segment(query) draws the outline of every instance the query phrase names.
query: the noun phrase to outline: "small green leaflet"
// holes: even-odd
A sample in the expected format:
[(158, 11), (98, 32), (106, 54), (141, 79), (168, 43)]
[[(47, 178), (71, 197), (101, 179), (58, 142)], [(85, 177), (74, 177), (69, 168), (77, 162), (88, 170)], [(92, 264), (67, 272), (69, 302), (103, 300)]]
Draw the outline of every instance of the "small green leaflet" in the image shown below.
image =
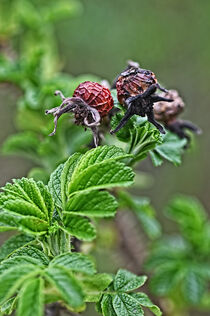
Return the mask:
[(125, 292), (134, 290), (142, 286), (146, 282), (147, 278), (146, 276), (137, 276), (134, 274), (126, 270), (122, 269), (119, 269), (117, 273), (114, 280), (114, 290), (121, 292)]
[(102, 296), (97, 304), (97, 310), (105, 316), (143, 316), (144, 314), (142, 307), (147, 307), (157, 316), (161, 316), (162, 314), (159, 308), (150, 301), (146, 294), (142, 293), (136, 293), (130, 292), (137, 289), (142, 286), (145, 282), (147, 278), (146, 276), (138, 276), (124, 269), (120, 269), (117, 273), (114, 279), (113, 284), (108, 287), (107, 293)]
[(167, 160), (177, 166), (181, 164), (181, 157), (184, 151), (184, 148), (186, 144), (186, 139), (181, 139), (177, 136), (171, 132), (167, 132), (165, 136), (163, 138), (163, 143), (156, 146), (154, 150), (150, 151), (150, 155), (153, 162), (155, 166), (160, 166), (163, 162), (164, 159)]

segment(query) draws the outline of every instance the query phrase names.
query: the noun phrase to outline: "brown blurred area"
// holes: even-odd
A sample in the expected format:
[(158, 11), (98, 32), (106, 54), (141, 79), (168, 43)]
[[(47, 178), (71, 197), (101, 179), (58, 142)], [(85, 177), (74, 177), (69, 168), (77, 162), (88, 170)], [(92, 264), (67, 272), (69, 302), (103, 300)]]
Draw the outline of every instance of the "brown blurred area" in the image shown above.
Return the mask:
[[(186, 109), (182, 117), (192, 121), (202, 128), (203, 134), (194, 138), (191, 149), (186, 152), (181, 167), (175, 167), (168, 163), (158, 168), (154, 168), (149, 158), (139, 165), (139, 169), (152, 174), (154, 181), (151, 187), (136, 192), (136, 194), (150, 197), (163, 222), (162, 208), (174, 194), (179, 193), (194, 195), (199, 198), (210, 213), (210, 196), (209, 192), (210, 174), (209, 149), (210, 151), (209, 128), (210, 102), (210, 43), (209, 39), (210, 25), (210, 0), (131, 0), (82, 0), (84, 7), (83, 15), (57, 24), (56, 33), (64, 71), (75, 75), (87, 73), (92, 73), (111, 81), (125, 66), (127, 60), (131, 59), (139, 62), (142, 67), (153, 70), (165, 87), (178, 89), (186, 103)], [(16, 99), (20, 92), (14, 87), (6, 84), (0, 84), (0, 124), (1, 128), (0, 139), (1, 144), (7, 136), (15, 131), (14, 122)], [(32, 164), (24, 158), (0, 156), (0, 184), (3, 185), (12, 178), (20, 177), (26, 175)], [(109, 265), (110, 271), (119, 265), (118, 261), (123, 260), (121, 256), (114, 255), (107, 250), (105, 265)], [(167, 224), (165, 229), (170, 230), (174, 228)], [(196, 312), (190, 315), (203, 315)], [(93, 310), (88, 314), (93, 316)], [(98, 257), (103, 256), (99, 252)]]

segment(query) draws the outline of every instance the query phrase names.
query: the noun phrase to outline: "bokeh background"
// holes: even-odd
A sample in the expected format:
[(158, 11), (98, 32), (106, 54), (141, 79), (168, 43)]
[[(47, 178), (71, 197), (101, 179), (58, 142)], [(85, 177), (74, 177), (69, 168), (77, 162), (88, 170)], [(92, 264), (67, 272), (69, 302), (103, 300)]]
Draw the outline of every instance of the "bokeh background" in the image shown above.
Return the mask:
[[(184, 156), (182, 166), (175, 167), (168, 163), (164, 163), (162, 167), (154, 168), (149, 159), (140, 165), (139, 169), (152, 175), (153, 180), (147, 189), (143, 189), (139, 194), (150, 196), (153, 204), (161, 217), (163, 207), (172, 196), (178, 192), (197, 196), (210, 212), (209, 180), (210, 176), (209, 148), (210, 144), (209, 138), (210, 92), (210, 43), (209, 39), (210, 27), (210, 0), (130, 0), (81, 0), (84, 8), (79, 16), (57, 23), (56, 28), (56, 34), (59, 45), (59, 50), (64, 71), (76, 75), (87, 73), (92, 73), (111, 81), (125, 66), (127, 60), (131, 59), (139, 62), (142, 67), (154, 71), (160, 81), (165, 87), (178, 89), (186, 102), (186, 108), (183, 117), (191, 120), (201, 127), (203, 134), (195, 138), (191, 148)], [(15, 87), (11, 87), (6, 84), (0, 84), (0, 124), (1, 128), (0, 139), (1, 144), (15, 130), (13, 122), (17, 97), (20, 93)], [(32, 165), (28, 160), (22, 158), (0, 156), (0, 165), (1, 185), (12, 178), (19, 177), (27, 174)], [(166, 224), (165, 230), (169, 229)]]

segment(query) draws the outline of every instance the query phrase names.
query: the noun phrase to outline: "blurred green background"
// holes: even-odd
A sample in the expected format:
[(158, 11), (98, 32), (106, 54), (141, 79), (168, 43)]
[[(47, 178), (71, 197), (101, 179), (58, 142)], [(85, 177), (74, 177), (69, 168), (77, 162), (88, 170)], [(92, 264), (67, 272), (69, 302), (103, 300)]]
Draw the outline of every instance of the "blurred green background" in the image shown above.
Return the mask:
[[(161, 82), (168, 88), (177, 88), (187, 104), (183, 117), (192, 121), (202, 128), (203, 134), (195, 139), (190, 150), (184, 155), (183, 164), (179, 167), (175, 167), (165, 162), (162, 167), (154, 168), (149, 159), (139, 165), (139, 169), (152, 175), (154, 179), (150, 187), (137, 192), (140, 195), (149, 195), (161, 218), (162, 208), (173, 195), (178, 192), (197, 196), (208, 210), (210, 210), (209, 179), (209, 170), (210, 166), (208, 154), (210, 145), (208, 127), (209, 123), (210, 47), (209, 35), (210, 29), (210, 0), (205, 0), (126, 0), (81, 0), (84, 9), (79, 16), (57, 23), (56, 32), (63, 70), (74, 75), (89, 73), (95, 74), (110, 81), (124, 68), (127, 60), (132, 59), (139, 62), (142, 67), (153, 70)], [(13, 121), (15, 113), (16, 101), (19, 91), (5, 83), (0, 85), (0, 123), (1, 127), (0, 142), (4, 141), (8, 135), (14, 133), (14, 125)], [(20, 177), (27, 174), (32, 165), (28, 160), (16, 157), (0, 157), (0, 163), (1, 185), (12, 178)], [(104, 265), (110, 265), (110, 271), (114, 267), (118, 258), (116, 254), (108, 258)], [(167, 225), (166, 230), (174, 228)]]
[[(87, 73), (92, 73), (111, 81), (125, 66), (127, 60), (132, 59), (138, 61), (142, 67), (153, 70), (164, 85), (168, 88), (174, 88), (178, 89), (186, 102), (186, 109), (182, 117), (192, 120), (202, 128), (203, 134), (196, 139), (196, 145), (185, 154), (183, 164), (178, 168), (166, 163), (162, 167), (154, 169), (149, 160), (141, 165), (139, 169), (153, 173), (154, 181), (152, 188), (141, 193), (151, 196), (154, 203), (159, 209), (165, 204), (167, 199), (176, 192), (180, 192), (198, 196), (208, 209), (209, 201), (209, 159), (208, 155), (210, 142), (208, 132), (209, 116), (210, 50), (209, 32), (210, 28), (210, 1), (206, 0), (199, 1), (193, 0), (134, 0), (130, 1), (122, 0), (83, 0), (83, 11), (79, 16), (57, 23), (56, 32), (64, 71), (75, 75)], [(4, 84), (0, 86), (1, 97), (0, 106), (1, 142), (14, 131), (13, 121), (16, 97), (19, 91)], [(27, 173), (31, 166), (29, 162), (23, 159), (12, 157), (0, 157), (1, 184), (13, 177), (17, 177)]]

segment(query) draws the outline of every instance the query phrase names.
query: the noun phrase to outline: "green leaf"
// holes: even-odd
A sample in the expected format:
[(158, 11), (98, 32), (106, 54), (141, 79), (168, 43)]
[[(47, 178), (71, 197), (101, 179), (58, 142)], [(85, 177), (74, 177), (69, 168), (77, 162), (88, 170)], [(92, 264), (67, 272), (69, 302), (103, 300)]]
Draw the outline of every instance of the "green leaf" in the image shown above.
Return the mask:
[(5, 242), (4, 243), (0, 248), (0, 261), (4, 259), (14, 251), (21, 247), (22, 247), (27, 244), (31, 242), (34, 238), (31, 236), (26, 235), (22, 234), (18, 235), (16, 235), (11, 237)]
[(122, 191), (120, 192), (119, 193), (120, 201), (130, 209), (134, 211), (137, 217), (141, 223), (143, 227), (144, 231), (145, 231), (149, 238), (154, 239), (160, 237), (161, 233), (161, 228), (160, 224), (155, 217), (155, 211), (151, 205), (150, 206), (150, 201), (146, 198), (141, 198), (134, 196), (132, 196), (126, 192)]
[(172, 262), (171, 264), (166, 265), (166, 264), (161, 268), (156, 271), (155, 275), (151, 278), (150, 282), (150, 286), (152, 291), (155, 295), (162, 296), (168, 295), (177, 285), (182, 275), (180, 272), (180, 267), (176, 262)]
[(44, 285), (43, 279), (39, 278), (35, 279), (32, 279), (27, 281), (24, 285), (20, 292), (19, 296), (17, 312), (17, 316), (40, 316), (44, 315), (44, 297), (43, 293)]
[(93, 217), (110, 217), (115, 215), (118, 204), (115, 198), (107, 192), (105, 191), (91, 191), (89, 192), (77, 193), (69, 200), (66, 206), (66, 212), (75, 212), (75, 214)]
[(50, 262), (50, 266), (61, 266), (76, 272), (80, 272), (91, 275), (95, 273), (96, 271), (95, 265), (91, 259), (86, 255), (79, 253), (73, 252), (75, 253), (68, 253), (62, 254), (56, 257)]
[(49, 258), (42, 252), (44, 251), (39, 250), (39, 249), (32, 246), (27, 246), (16, 250), (16, 251), (12, 252), (14, 253), (9, 257), (12, 258), (18, 256), (27, 256), (31, 258), (33, 258), (39, 261), (40, 265), (48, 265), (49, 263)]
[(69, 190), (70, 194), (80, 191), (88, 191), (98, 189), (103, 189), (115, 187), (126, 186), (131, 185), (133, 182), (134, 174), (131, 168), (127, 167), (122, 163), (111, 161), (105, 162), (88, 167), (87, 169), (83, 171), (70, 183)]
[(153, 314), (157, 316), (161, 316), (162, 314), (162, 313), (159, 307), (152, 303), (152, 302), (146, 294), (142, 292), (137, 292), (139, 293), (131, 293), (130, 295), (141, 305), (145, 307), (148, 307)]
[(16, 296), (14, 297), (13, 297), (9, 299), (3, 304), (2, 304), (0, 308), (0, 312), (3, 313), (4, 316), (5, 314), (8, 315), (12, 314), (13, 310), (16, 309), (17, 301), (17, 296)]
[(62, 209), (62, 203), (61, 186), (61, 176), (64, 166), (64, 164), (60, 164), (51, 175), (48, 183), (48, 187), (56, 205), (58, 208)]
[(62, 202), (63, 206), (65, 206), (66, 199), (68, 195), (68, 184), (70, 183), (73, 172), (80, 160), (82, 156), (82, 154), (78, 153), (76, 153), (69, 157), (69, 159), (65, 162), (61, 175), (61, 179), (60, 179)]
[(103, 315), (106, 316), (117, 316), (117, 314), (115, 312), (114, 307), (113, 309), (112, 296), (110, 295), (106, 295), (108, 294), (104, 295), (101, 301), (101, 306)]
[(7, 270), (3, 273), (1, 277), (1, 281), (4, 286), (0, 286), (0, 304), (4, 303), (5, 301), (13, 295), (20, 286), (26, 279), (39, 273), (40, 271), (36, 266), (29, 264), (31, 265), (22, 265), (19, 267), (16, 266)]
[(48, 228), (48, 223), (36, 217), (30, 216), (25, 216), (12, 213), (4, 211), (0, 211), (0, 231), (15, 229), (26, 232), (26, 233), (39, 235), (42, 234), (46, 233), (46, 232)]
[(46, 270), (45, 274), (50, 283), (57, 289), (64, 300), (70, 307), (77, 308), (83, 305), (84, 303), (84, 295), (81, 287), (77, 280), (76, 280), (70, 272), (62, 267), (51, 267)]
[(177, 166), (181, 164), (181, 157), (183, 153), (184, 149), (184, 147), (186, 144), (186, 139), (181, 139), (173, 133), (167, 132), (163, 139), (163, 143), (159, 145), (155, 148), (155, 152), (159, 155), (154, 157), (153, 155), (153, 163), (154, 161), (156, 166), (161, 164), (160, 159), (165, 159)]
[(1, 275), (7, 270), (13, 267), (20, 267), (22, 265), (31, 265), (29, 264), (36, 266), (40, 266), (40, 261), (34, 258), (32, 258), (28, 256), (15, 256), (17, 257), (10, 258), (1, 262), (0, 267), (0, 275)]
[(5, 141), (3, 145), (2, 150), (4, 154), (10, 154), (15, 155), (13, 154), (24, 156), (28, 158), (37, 159), (37, 149), (39, 145), (39, 140), (35, 133), (30, 132), (26, 131), (28, 132), (18, 133), (16, 134), (11, 136)]
[(134, 274), (129, 271), (123, 269), (119, 269), (117, 273), (114, 280), (114, 289), (117, 291), (123, 292), (130, 291), (136, 289), (140, 287), (146, 282), (147, 278), (146, 276), (138, 276)]
[(96, 302), (100, 299), (101, 295), (101, 292), (108, 288), (108, 287), (113, 280), (113, 278), (112, 276), (108, 274), (102, 273), (103, 274), (98, 274), (90, 276), (86, 276), (81, 279), (82, 287), (85, 294), (85, 301), (88, 302)]
[(117, 316), (143, 316), (144, 314), (143, 310), (140, 305), (131, 295), (122, 293), (115, 296), (114, 295), (113, 302), (113, 307)]
[(61, 229), (62, 229), (71, 235), (72, 235), (76, 237), (81, 240), (89, 241), (93, 240), (96, 236), (96, 232), (95, 228), (89, 219), (76, 215), (67, 215), (65, 219), (65, 227), (61, 227)]
[(199, 304), (207, 288), (207, 281), (205, 277), (201, 276), (201, 274), (199, 270), (197, 271), (191, 267), (187, 267), (187, 271), (186, 271), (182, 285), (183, 293), (184, 296), (188, 302), (194, 305)]
[(10, 199), (12, 200), (5, 201), (3, 206), (1, 207), (6, 211), (10, 211), (8, 212), (16, 213), (22, 215), (30, 215), (44, 220), (45, 218), (45, 216), (36, 205), (33, 205), (32, 203), (22, 200), (16, 199), (14, 200)]
[(117, 147), (113, 145), (111, 146), (106, 145), (104, 146), (99, 146), (90, 150), (86, 153), (84, 154), (77, 167), (73, 175), (72, 180), (74, 180), (74, 177), (77, 177), (77, 175), (91, 166), (102, 163), (102, 162), (115, 161), (123, 159), (127, 157), (129, 157), (129, 155), (125, 153), (122, 149)]

